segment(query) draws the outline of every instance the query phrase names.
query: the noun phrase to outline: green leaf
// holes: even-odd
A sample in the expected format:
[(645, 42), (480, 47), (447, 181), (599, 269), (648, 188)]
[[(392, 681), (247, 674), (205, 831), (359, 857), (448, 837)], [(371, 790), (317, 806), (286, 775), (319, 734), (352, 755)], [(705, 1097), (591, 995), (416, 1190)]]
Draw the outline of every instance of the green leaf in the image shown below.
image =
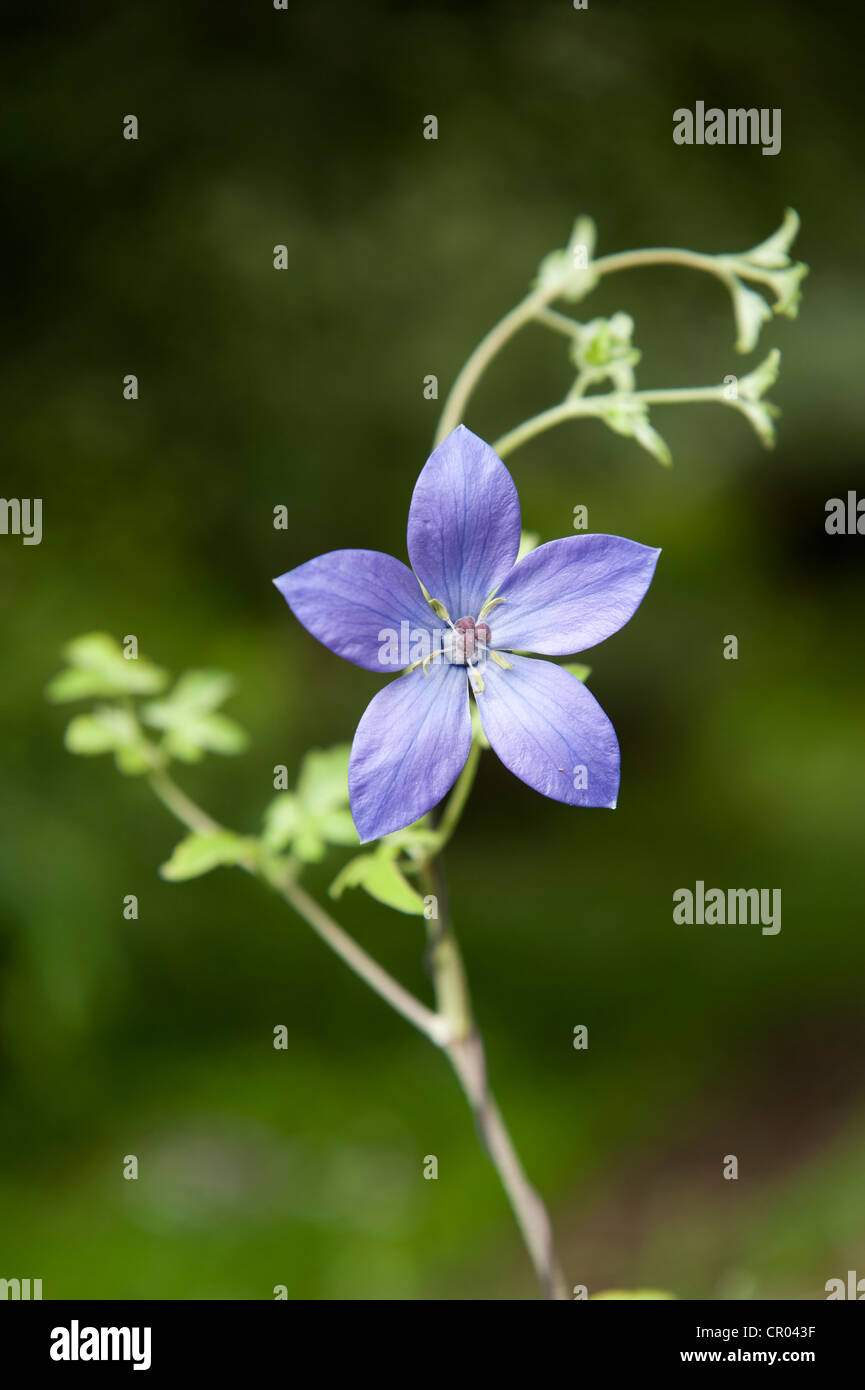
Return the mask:
[(775, 429), (774, 420), (780, 413), (779, 409), (770, 402), (761, 399), (777, 380), (781, 357), (780, 351), (774, 348), (764, 360), (750, 373), (738, 381), (737, 398), (733, 402), (746, 417), (765, 446), (771, 448), (775, 442)]
[(347, 887), (361, 887), (376, 900), (400, 912), (411, 915), (424, 915), (424, 899), (412, 888), (398, 868), (390, 852), (380, 849), (371, 854), (363, 854), (349, 861), (333, 882), (330, 889), (331, 896), (338, 898)]
[(338, 745), (327, 750), (313, 749), (306, 754), (301, 764), (296, 791), (279, 793), (265, 810), (262, 842), (268, 851), (277, 853), (290, 847), (294, 856), (313, 863), (324, 857), (327, 845), (358, 846), (359, 838), (348, 808), (348, 777), (349, 745)]
[(113, 752), (118, 769), (128, 775), (139, 775), (153, 769), (153, 752), (143, 737), (134, 717), (124, 709), (115, 705), (99, 705), (89, 714), (82, 714), (72, 719), (66, 729), (64, 739), (67, 750), (73, 754), (90, 756)]
[(772, 310), (761, 294), (748, 288), (735, 278), (731, 290), (737, 330), (736, 350), (744, 354), (753, 350), (757, 344), (762, 324), (772, 320)]
[(563, 668), (583, 683), (587, 681), (592, 669), (590, 666), (579, 663), (564, 663)]
[(264, 826), (262, 842), (267, 850), (277, 853), (289, 846), (301, 826), (301, 816), (296, 793), (286, 791), (281, 793), (271, 801), (264, 813)]
[(220, 831), (209, 834), (192, 833), (177, 844), (170, 858), (159, 868), (160, 875), (168, 881), (177, 882), (200, 876), (220, 866), (237, 864), (254, 856), (257, 849), (257, 842), (253, 839), (242, 837), (228, 831)]
[(231, 755), (243, 752), (248, 745), (247, 735), (240, 725), (225, 715), (213, 711), (233, 692), (234, 679), (225, 672), (206, 669), (194, 669), (182, 674), (166, 699), (147, 703), (142, 710), (142, 717), (146, 725), (165, 731), (164, 748), (171, 756), (187, 762), (199, 762), (205, 752)]
[(153, 694), (164, 688), (168, 680), (167, 672), (141, 657), (128, 659), (116, 639), (105, 633), (90, 633), (75, 639), (64, 648), (64, 656), (69, 666), (49, 683), (46, 693), (50, 700), (58, 703), (87, 698)]
[(568, 301), (576, 302), (584, 298), (596, 285), (598, 277), (590, 268), (596, 240), (596, 229), (593, 220), (588, 217), (579, 217), (575, 223), (567, 248), (551, 252), (541, 261), (534, 284), (535, 288), (553, 291)]
[(634, 368), (641, 359), (641, 352), (633, 346), (631, 340), (635, 324), (630, 315), (618, 311), (609, 318), (598, 318), (577, 327), (571, 346), (571, 358), (578, 371), (578, 384), (574, 394), (581, 394), (588, 386), (598, 384), (609, 378), (615, 391), (625, 393), (633, 391), (635, 384)]
[(65, 745), (68, 751), (74, 754), (88, 756), (101, 754), (114, 751), (117, 744), (116, 736), (112, 729), (102, 720), (92, 715), (83, 714), (73, 718), (67, 726), (64, 737)]
[(673, 458), (665, 441), (650, 424), (648, 409), (644, 402), (623, 398), (614, 401), (603, 408), (599, 415), (611, 429), (622, 435), (632, 437), (664, 466), (670, 466)]
[(359, 842), (359, 837), (350, 811), (346, 809), (338, 809), (322, 815), (317, 824), (322, 836), (328, 843), (338, 846), (356, 846)]
[(315, 749), (309, 751), (303, 759), (297, 785), (297, 795), (307, 813), (320, 813), (348, 804), (348, 772), (350, 745), (342, 744), (325, 750)]
[(163, 721), (156, 726), (167, 727), (193, 713), (206, 713), (218, 707), (234, 690), (235, 682), (230, 674), (218, 670), (200, 669), (191, 669), (180, 676), (170, 694), (165, 700), (152, 703), (148, 708), (153, 714), (154, 722)]
[(790, 264), (789, 250), (799, 230), (800, 218), (795, 209), (787, 207), (781, 227), (763, 242), (741, 254), (740, 258), (760, 267), (771, 268), (783, 268)]

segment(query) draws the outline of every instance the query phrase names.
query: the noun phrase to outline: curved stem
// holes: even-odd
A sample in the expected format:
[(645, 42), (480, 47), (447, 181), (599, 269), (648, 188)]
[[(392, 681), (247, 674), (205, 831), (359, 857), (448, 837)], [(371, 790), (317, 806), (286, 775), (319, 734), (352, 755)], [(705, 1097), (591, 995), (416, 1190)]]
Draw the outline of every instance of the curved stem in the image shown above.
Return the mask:
[[(440, 1047), (445, 1045), (451, 1037), (451, 1025), (408, 991), (385, 970), (290, 876), (264, 880), (256, 863), (249, 861), (241, 865), (249, 872), (269, 883), (298, 914), (306, 920), (316, 933), (343, 961), (349, 968), (398, 1013)], [(152, 789), (173, 815), (195, 833), (205, 834), (217, 833), (224, 828), (187, 796), (167, 773), (159, 770), (148, 778)]]
[[(560, 285), (553, 284), (532, 291), (512, 309), (489, 331), (472, 352), (460, 371), (446, 399), (434, 439), (436, 445), (461, 422), (467, 402), (491, 361), (520, 328), (533, 320), (564, 333), (576, 331), (569, 326), (573, 321), (549, 307), (560, 294)], [(721, 258), (680, 248), (646, 248), (606, 255), (591, 262), (589, 269), (598, 277), (619, 271), (655, 265), (676, 265), (711, 273), (733, 292), (735, 288), (735, 276)]]
[(598, 276), (629, 269), (657, 265), (676, 265), (703, 271), (714, 275), (730, 288), (736, 278), (719, 257), (703, 253), (692, 252), (682, 248), (647, 248), (611, 254), (592, 261), (590, 268)]
[[(434, 1012), (409, 992), (372, 959), (290, 875), (265, 879), (258, 864), (251, 859), (240, 866), (270, 884), (340, 958), (392, 1008), (444, 1050), (450, 1060), (472, 1110), (482, 1142), (498, 1174), (538, 1276), (548, 1299), (567, 1299), (567, 1290), (555, 1257), (550, 1219), (542, 1200), (528, 1180), (486, 1080), (486, 1063), (482, 1039), (474, 1022), (467, 979), (459, 947), (447, 913), (444, 885), (438, 864), (428, 859), (421, 869), (437, 899), (441, 917), (428, 921), (429, 944), (428, 957), (438, 1007)], [(224, 828), (192, 800), (164, 770), (156, 770), (148, 778), (151, 787), (167, 809), (191, 831), (201, 834), (217, 833)], [(442, 818), (441, 845), (450, 837), (463, 811), (478, 764), (480, 748), (475, 740), (465, 767), (455, 787)]]
[(723, 386), (701, 388), (683, 388), (640, 391), (626, 394), (608, 393), (593, 396), (572, 398), (531, 418), (507, 433), (494, 443), (493, 448), (502, 459), (536, 436), (561, 423), (579, 417), (601, 417), (612, 404), (638, 401), (647, 404), (663, 404), (709, 402), (715, 401), (726, 403)]
[(519, 329), (534, 318), (537, 312), (555, 298), (557, 291), (554, 287), (533, 291), (511, 310), (489, 331), (472, 352), (459, 373), (444, 404), (434, 440), (436, 445), (462, 421), (465, 405), (487, 367), (500, 350)]
[(483, 1039), (473, 1017), (469, 987), (461, 953), (447, 908), (445, 889), (439, 864), (433, 861), (423, 868), (428, 887), (436, 899), (440, 915), (427, 923), (429, 939), (428, 959), (440, 1014), (450, 1021), (452, 1036), (445, 1048), (474, 1116), (480, 1140), (499, 1177), (544, 1293), (549, 1300), (567, 1300), (567, 1288), (555, 1254), (551, 1222), (544, 1202), (529, 1181), (487, 1081), (487, 1067)]

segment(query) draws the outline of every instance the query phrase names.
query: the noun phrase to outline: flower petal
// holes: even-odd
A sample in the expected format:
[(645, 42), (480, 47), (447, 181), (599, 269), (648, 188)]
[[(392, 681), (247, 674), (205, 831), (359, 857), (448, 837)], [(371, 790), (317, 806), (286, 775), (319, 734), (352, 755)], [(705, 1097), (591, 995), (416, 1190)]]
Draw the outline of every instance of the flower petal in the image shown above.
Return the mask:
[(499, 758), (518, 778), (542, 794), (573, 805), (612, 808), (616, 806), (620, 769), (619, 747), (614, 728), (601, 707), (582, 682), (561, 667), (548, 662), (513, 655), (513, 669), (503, 670), (488, 660), (482, 666), (484, 690), (475, 696), (486, 736)]
[(402, 622), (410, 625), (405, 634), (415, 631), (429, 632), (442, 626), (425, 600), (415, 575), (395, 557), (376, 551), (346, 549), (328, 553), (312, 559), (273, 581), (302, 625), (328, 649), (366, 670), (392, 672), (407, 665), (412, 658), (405, 651), (405, 642), (388, 641), (382, 634), (393, 633), (400, 638)]
[(349, 770), (349, 792), (352, 813), (362, 844), (409, 825), (434, 807), (449, 790), (466, 762), (471, 744), (471, 726), (466, 669), (440, 660), (391, 682), (371, 701), (359, 723), (352, 746)]
[(660, 551), (620, 537), (598, 534), (564, 537), (541, 546), (524, 557), (500, 586), (497, 596), (506, 600), (490, 614), (491, 643), (496, 649), (532, 651), (550, 655), (572, 654), (590, 648), (613, 634), (633, 616), (651, 582)]
[(417, 481), (410, 506), (407, 542), (412, 567), (432, 597), (444, 603), (454, 621), (464, 616), (477, 617), (484, 601), (513, 566), (519, 549), (521, 524), (517, 491), (510, 473), (491, 447), (461, 424), (430, 455)]

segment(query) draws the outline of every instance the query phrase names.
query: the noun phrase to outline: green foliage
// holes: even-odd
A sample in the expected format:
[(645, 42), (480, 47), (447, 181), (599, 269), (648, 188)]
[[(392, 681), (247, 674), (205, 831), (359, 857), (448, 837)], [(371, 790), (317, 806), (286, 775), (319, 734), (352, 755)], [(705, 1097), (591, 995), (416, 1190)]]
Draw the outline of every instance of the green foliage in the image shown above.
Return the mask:
[(72, 719), (66, 729), (64, 739), (67, 751), (88, 757), (113, 751), (118, 769), (126, 775), (140, 775), (154, 768), (153, 749), (142, 736), (140, 727), (133, 715), (117, 705), (97, 705), (90, 714), (82, 714)]
[(632, 438), (659, 461), (663, 466), (670, 466), (672, 462), (671, 452), (667, 444), (660, 434), (650, 424), (648, 406), (639, 399), (624, 397), (612, 397), (600, 412), (600, 417), (614, 432)]
[[(68, 642), (63, 653), (68, 664), (46, 687), (47, 698), (55, 704), (99, 696), (116, 702), (96, 704), (89, 713), (76, 716), (65, 729), (65, 745), (71, 753), (88, 756), (112, 752), (119, 770), (128, 775), (140, 775), (163, 767), (173, 758), (188, 762), (198, 762), (206, 752), (232, 754), (244, 751), (248, 741), (244, 730), (233, 720), (215, 711), (234, 689), (232, 676), (213, 670), (191, 670), (181, 675), (170, 694), (159, 700), (150, 700), (137, 711), (134, 697), (157, 695), (169, 685), (169, 673), (140, 656), (127, 656), (118, 641), (107, 633), (90, 633)], [(148, 738), (142, 724), (163, 733), (158, 745)]]
[(300, 861), (313, 862), (323, 859), (328, 845), (357, 846), (358, 836), (348, 808), (348, 764), (350, 749), (348, 745), (338, 745), (326, 750), (314, 749), (307, 753), (302, 762), (295, 791), (280, 792), (264, 811), (263, 850), (272, 855), (288, 850)]
[(254, 838), (242, 837), (224, 829), (210, 834), (192, 833), (177, 844), (170, 858), (159, 868), (160, 876), (173, 883), (201, 876), (220, 866), (233, 866), (254, 860), (258, 850), (258, 843)]
[(763, 443), (770, 448), (775, 444), (775, 431), (774, 420), (780, 412), (776, 406), (762, 398), (777, 380), (781, 357), (779, 349), (773, 349), (760, 365), (747, 375), (739, 379), (735, 404), (746, 417)]
[(156, 694), (168, 684), (168, 673), (141, 657), (127, 657), (117, 640), (107, 633), (96, 632), (81, 636), (68, 643), (62, 652), (68, 664), (49, 684), (46, 693), (49, 700), (59, 703), (97, 697), (113, 697)]
[[(762, 325), (772, 319), (773, 313), (795, 319), (801, 299), (801, 283), (810, 271), (805, 262), (793, 262), (788, 253), (801, 225), (798, 214), (793, 208), (787, 208), (781, 226), (769, 238), (744, 253), (720, 256), (715, 258), (728, 276), (738, 331), (737, 350), (746, 354), (756, 346)], [(765, 285), (775, 297), (774, 305), (770, 305), (761, 293), (745, 286), (743, 279)]]
[[(424, 818), (412, 825), (384, 837), (372, 852), (367, 852), (350, 860), (332, 883), (330, 889), (331, 896), (339, 898), (346, 888), (361, 887), (374, 899), (398, 911), (415, 915), (423, 915), (424, 903), (421, 894), (409, 883), (406, 873), (417, 869), (439, 846), (438, 832), (428, 827)], [(405, 856), (400, 864), (400, 856)]]
[(402, 913), (417, 915), (422, 915), (424, 910), (423, 898), (409, 883), (396, 863), (394, 854), (382, 843), (373, 853), (360, 855), (350, 860), (333, 882), (330, 889), (331, 896), (338, 899), (346, 888), (362, 887), (375, 900)]
[(580, 216), (575, 223), (567, 247), (549, 253), (540, 264), (533, 288), (546, 291), (555, 288), (558, 296), (570, 302), (578, 302), (594, 289), (598, 278), (590, 268), (596, 241), (596, 225), (590, 217)]
[(147, 704), (141, 709), (144, 723), (163, 732), (163, 747), (168, 756), (187, 762), (201, 761), (207, 751), (228, 755), (242, 753), (248, 745), (247, 734), (236, 722), (215, 710), (234, 690), (234, 679), (225, 672), (195, 668), (183, 674), (165, 699)]
[(572, 360), (578, 371), (578, 392), (609, 379), (615, 392), (632, 392), (635, 386), (634, 367), (640, 362), (641, 352), (631, 344), (634, 322), (630, 315), (619, 312), (608, 318), (596, 318), (585, 324), (576, 324), (571, 349)]

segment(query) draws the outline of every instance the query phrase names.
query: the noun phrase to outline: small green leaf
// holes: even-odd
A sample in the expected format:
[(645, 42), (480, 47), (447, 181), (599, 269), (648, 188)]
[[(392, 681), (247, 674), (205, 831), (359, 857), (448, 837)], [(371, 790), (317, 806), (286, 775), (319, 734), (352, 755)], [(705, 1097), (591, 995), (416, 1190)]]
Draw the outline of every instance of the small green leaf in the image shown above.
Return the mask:
[(128, 775), (141, 775), (153, 768), (153, 751), (143, 738), (136, 719), (123, 708), (113, 705), (98, 705), (91, 713), (77, 716), (70, 721), (64, 736), (65, 747), (73, 754), (89, 756), (113, 752), (118, 769)]
[(265, 809), (262, 842), (268, 853), (278, 853), (289, 848), (295, 857), (307, 862), (317, 862), (323, 858), (328, 845), (357, 847), (359, 838), (349, 811), (348, 775), (349, 745), (338, 745), (326, 750), (312, 749), (303, 758), (295, 792), (280, 792)]
[(227, 865), (236, 865), (254, 856), (257, 849), (257, 842), (253, 839), (242, 837), (228, 831), (222, 831), (211, 834), (191, 834), (177, 844), (170, 858), (159, 868), (160, 875), (168, 881), (177, 882), (200, 876), (220, 866)]
[(371, 854), (363, 854), (349, 861), (331, 885), (330, 892), (333, 897), (339, 897), (346, 887), (361, 887), (376, 900), (400, 912), (411, 915), (424, 915), (424, 899), (412, 888), (398, 868), (390, 852), (378, 850)]
[(754, 265), (767, 268), (783, 268), (790, 264), (789, 250), (800, 228), (800, 218), (795, 209), (788, 207), (785, 212), (781, 227), (763, 242), (741, 254), (739, 259), (747, 261)]
[(739, 279), (734, 279), (731, 290), (738, 335), (736, 343), (736, 350), (744, 354), (751, 352), (757, 345), (762, 324), (772, 320), (772, 310), (761, 294), (748, 288)]
[(62, 672), (49, 683), (46, 693), (48, 698), (57, 703), (86, 698), (154, 694), (164, 688), (169, 677), (166, 672), (143, 658), (126, 658), (120, 644), (107, 633), (90, 633), (75, 639), (64, 648), (64, 656), (68, 663), (68, 669)]
[(243, 752), (248, 744), (248, 738), (241, 726), (224, 714), (214, 712), (215, 708), (231, 694), (235, 683), (230, 675), (217, 670), (195, 669), (182, 674), (166, 699), (149, 703), (142, 709), (142, 719), (151, 727), (163, 730), (165, 734), (164, 746), (169, 755), (187, 762), (198, 762), (205, 752), (231, 755)]
[(357, 846), (359, 842), (359, 837), (350, 811), (346, 809), (337, 809), (321, 816), (317, 823), (322, 837), (330, 844), (338, 846)]
[(596, 228), (592, 219), (584, 216), (577, 219), (572, 231), (567, 248), (550, 252), (541, 262), (534, 284), (535, 288), (553, 291), (568, 301), (576, 302), (584, 298), (596, 285), (598, 277), (590, 268), (596, 240)]
[(578, 386), (575, 393), (580, 395), (589, 386), (598, 384), (609, 378), (615, 391), (625, 393), (633, 391), (635, 384), (634, 368), (641, 359), (641, 352), (633, 346), (631, 340), (635, 323), (629, 314), (618, 312), (607, 318), (598, 318), (578, 326), (571, 344), (571, 358), (578, 371)]
[(326, 750), (314, 749), (309, 751), (303, 759), (297, 785), (297, 795), (307, 813), (322, 813), (348, 803), (348, 770), (350, 746), (346, 744), (335, 746)]
[(590, 666), (579, 663), (564, 663), (563, 668), (583, 683), (587, 681), (592, 669)]
[(284, 791), (272, 800), (264, 812), (264, 826), (262, 842), (267, 850), (277, 853), (288, 847), (298, 831), (301, 821), (297, 797), (293, 792)]
[(609, 427), (617, 433), (631, 437), (658, 460), (664, 466), (672, 466), (672, 456), (664, 438), (650, 425), (648, 409), (644, 402), (626, 398), (616, 398), (600, 412), (600, 416)]
[(83, 714), (73, 718), (67, 726), (64, 738), (65, 745), (68, 751), (74, 754), (88, 756), (101, 754), (114, 751), (117, 745), (116, 733), (102, 720), (92, 715)]

